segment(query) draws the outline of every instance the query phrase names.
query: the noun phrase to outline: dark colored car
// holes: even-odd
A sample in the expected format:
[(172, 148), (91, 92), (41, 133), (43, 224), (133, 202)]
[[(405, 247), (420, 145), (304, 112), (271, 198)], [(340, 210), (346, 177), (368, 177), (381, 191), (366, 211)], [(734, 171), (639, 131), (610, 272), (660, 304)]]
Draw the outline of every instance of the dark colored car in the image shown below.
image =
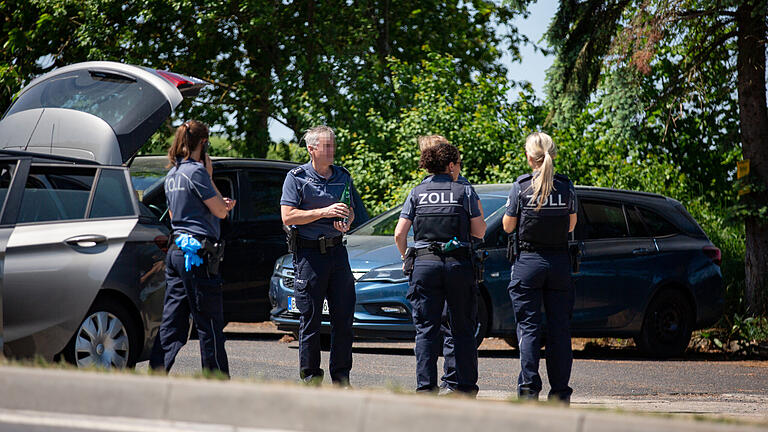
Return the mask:
[[(720, 252), (709, 240), (696, 222), (679, 202), (663, 196), (647, 193), (577, 186), (576, 190), (580, 203), (577, 227), (572, 235), (571, 244), (580, 243), (583, 251), (579, 273), (574, 273), (575, 303), (572, 324), (573, 335), (585, 337), (633, 337), (642, 351), (655, 356), (665, 357), (682, 353), (688, 345), (692, 331), (715, 323), (721, 314), (724, 300), (720, 267)], [(357, 336), (396, 338), (413, 338), (411, 307), (405, 296), (408, 286), (392, 236), (401, 210), (397, 207), (371, 220), (347, 236), (350, 261), (356, 280), (357, 299), (353, 327)], [(486, 335), (515, 339), (515, 319), (507, 288), (510, 278), (510, 265), (506, 258), (507, 235), (500, 226), (511, 184), (477, 186), (488, 224), (483, 247), (489, 254), (481, 287), (476, 335), (479, 344)], [(298, 312), (293, 304), (293, 268), (291, 254), (277, 260), (271, 283), (272, 319), (281, 329), (298, 330)], [(329, 322), (323, 321), (323, 330), (328, 331)]]
[(0, 199), (4, 200), (0, 216), (0, 265), (2, 269), (0, 343), (6, 355), (17, 357), (37, 355), (50, 359), (60, 355), (80, 366), (128, 367), (148, 357), (160, 322), (165, 285), (163, 272), (168, 230), (149, 209), (138, 202), (126, 164), (186, 96), (195, 96), (204, 83), (200, 80), (163, 71), (110, 62), (87, 62), (59, 68), (32, 81), (21, 91), (0, 122), (0, 166)]
[[(268, 296), (270, 278), (276, 260), (287, 252), (286, 237), (282, 222), (279, 204), (284, 180), (288, 171), (296, 167), (297, 163), (260, 159), (246, 159), (212, 158), (214, 182), (223, 196), (231, 197), (237, 200), (236, 206), (227, 218), (221, 221), (222, 237), (226, 243), (222, 268), (224, 304), (224, 317), (226, 321), (249, 322), (268, 320), (270, 307)], [(158, 215), (164, 223), (170, 224), (166, 212), (166, 200), (163, 185), (167, 160), (164, 156), (137, 157), (131, 166), (135, 183), (146, 182), (153, 172), (157, 175), (155, 183), (144, 191), (142, 201)], [(370, 219), (357, 192), (353, 187), (352, 196), (357, 211), (354, 227)]]

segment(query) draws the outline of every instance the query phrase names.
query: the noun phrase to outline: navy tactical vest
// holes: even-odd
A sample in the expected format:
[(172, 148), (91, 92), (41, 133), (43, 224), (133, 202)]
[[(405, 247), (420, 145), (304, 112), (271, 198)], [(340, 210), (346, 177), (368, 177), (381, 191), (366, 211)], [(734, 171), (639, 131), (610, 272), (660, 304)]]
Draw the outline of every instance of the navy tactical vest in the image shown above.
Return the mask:
[(533, 251), (556, 250), (567, 251), (568, 243), (568, 236), (570, 220), (568, 204), (571, 198), (570, 182), (567, 176), (559, 174), (555, 175), (553, 181), (553, 190), (541, 208), (537, 211), (538, 202), (533, 200), (533, 189), (532, 185), (533, 175), (529, 174), (518, 178), (520, 192), (518, 206), (520, 217), (518, 224), (518, 232), (521, 250)]
[(442, 181), (433, 179), (431, 181), (422, 183), (413, 189), (413, 195), (415, 199), (415, 215), (413, 224), (415, 241), (436, 242), (446, 242), (455, 237), (461, 242), (470, 242), (470, 231), (469, 202), (471, 186), (448, 180)]

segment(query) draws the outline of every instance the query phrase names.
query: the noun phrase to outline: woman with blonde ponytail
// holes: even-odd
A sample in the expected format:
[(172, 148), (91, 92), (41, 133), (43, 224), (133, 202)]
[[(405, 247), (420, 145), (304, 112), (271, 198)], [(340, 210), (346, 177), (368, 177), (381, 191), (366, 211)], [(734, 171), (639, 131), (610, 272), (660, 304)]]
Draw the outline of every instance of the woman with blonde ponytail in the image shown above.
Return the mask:
[(521, 371), (518, 378), (518, 398), (537, 400), (543, 384), (538, 372), (540, 356), (542, 320), (542, 305), (547, 315), (547, 369), (550, 386), (549, 399), (569, 403), (572, 390), (569, 385), (572, 362), (570, 327), (570, 317), (573, 306), (573, 296), (568, 249), (568, 235), (575, 227), (577, 219), (577, 201), (573, 184), (565, 175), (555, 174), (554, 165), (557, 149), (551, 137), (544, 132), (535, 132), (527, 137), (525, 145), (526, 158), (533, 173), (522, 175), (512, 184), (502, 225), (507, 233), (517, 231), (519, 253), (513, 263), (508, 291), (514, 307), (520, 353)]

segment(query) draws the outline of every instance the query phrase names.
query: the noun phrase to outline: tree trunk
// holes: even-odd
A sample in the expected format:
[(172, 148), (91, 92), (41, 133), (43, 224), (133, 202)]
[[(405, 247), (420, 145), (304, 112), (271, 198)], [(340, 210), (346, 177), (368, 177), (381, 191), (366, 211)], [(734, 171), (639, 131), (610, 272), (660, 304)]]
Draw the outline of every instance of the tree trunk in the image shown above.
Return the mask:
[[(738, 9), (736, 18), (738, 27), (737, 82), (742, 147), (744, 159), (750, 159), (750, 173), (748, 178), (757, 185), (768, 186), (768, 108), (766, 104), (766, 45), (766, 1), (744, 2)], [(745, 219), (746, 243), (745, 269), (746, 273), (746, 298), (748, 313), (764, 315), (768, 312), (768, 286), (765, 281), (768, 270), (768, 218), (753, 214)], [(749, 200), (756, 203), (758, 207), (768, 206), (768, 193), (764, 190), (750, 193)]]

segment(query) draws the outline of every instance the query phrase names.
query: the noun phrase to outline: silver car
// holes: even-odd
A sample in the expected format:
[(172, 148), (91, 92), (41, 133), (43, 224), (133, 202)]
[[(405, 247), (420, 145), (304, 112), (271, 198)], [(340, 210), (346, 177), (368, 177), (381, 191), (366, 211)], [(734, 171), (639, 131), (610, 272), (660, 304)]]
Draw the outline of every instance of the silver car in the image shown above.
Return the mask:
[(186, 96), (196, 95), (204, 82), (168, 72), (109, 62), (87, 62), (64, 67), (37, 78), (24, 88), (0, 121), (0, 267), (3, 273), (0, 282), (0, 344), (6, 356), (23, 357), (38, 355), (50, 360), (60, 356), (80, 366), (128, 367), (148, 358), (159, 326), (165, 287), (164, 264), (168, 230), (137, 198), (126, 165)]

